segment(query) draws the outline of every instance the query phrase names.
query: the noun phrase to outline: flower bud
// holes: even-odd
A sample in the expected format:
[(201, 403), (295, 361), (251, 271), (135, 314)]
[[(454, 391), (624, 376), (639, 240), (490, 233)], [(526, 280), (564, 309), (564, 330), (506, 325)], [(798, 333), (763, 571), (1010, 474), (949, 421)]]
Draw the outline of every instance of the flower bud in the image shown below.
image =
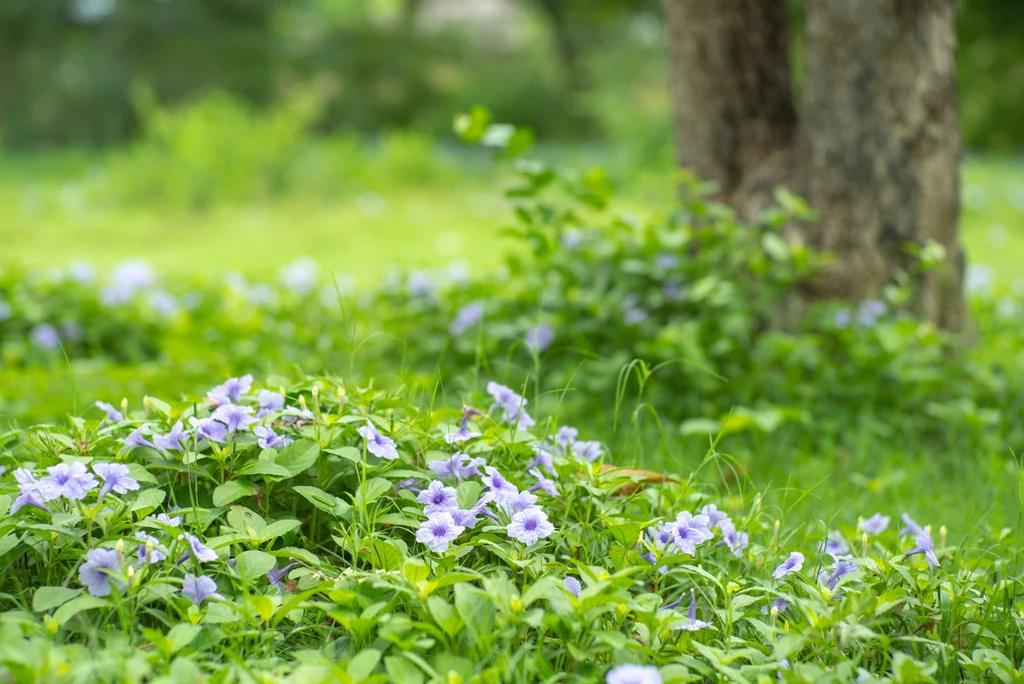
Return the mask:
[(299, 402), (300, 408), (302, 411), (306, 411), (307, 407), (304, 395), (300, 395), (299, 398)]
[(124, 417), (127, 417), (128, 411), (128, 401), (126, 397), (123, 397), (121, 403), (121, 412)]
[(775, 624), (778, 616), (779, 610), (778, 606), (772, 605), (770, 612), (770, 616), (771, 624)]
[(134, 566), (128, 565), (126, 571), (126, 575), (129, 585), (133, 584), (133, 580), (135, 575), (135, 571)]
[(118, 554), (122, 554), (124, 550), (124, 543), (123, 539), (118, 539), (116, 543), (115, 544), (115, 548), (118, 553)]
[(864, 554), (866, 554), (868, 549), (869, 538), (867, 533), (863, 533), (862, 536), (862, 543), (864, 551)]
[(151, 403), (148, 395), (143, 397), (143, 402), (144, 416), (148, 416), (150, 409)]
[(940, 546), (945, 546), (947, 539), (948, 531), (945, 525), (942, 525), (939, 530), (940, 538)]

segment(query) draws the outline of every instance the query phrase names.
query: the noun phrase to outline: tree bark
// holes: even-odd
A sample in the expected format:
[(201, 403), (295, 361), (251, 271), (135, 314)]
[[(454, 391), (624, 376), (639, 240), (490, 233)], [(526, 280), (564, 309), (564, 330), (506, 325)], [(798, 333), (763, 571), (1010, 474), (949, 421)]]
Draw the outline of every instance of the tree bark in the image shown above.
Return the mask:
[(945, 266), (920, 278), (917, 305), (921, 315), (948, 329), (960, 329), (964, 318), (962, 283), (964, 257), (958, 237), (960, 144), (955, 85), (955, 0), (810, 0), (806, 10), (806, 63), (800, 134), (795, 160), (800, 178), (798, 189), (822, 217), (809, 233), (812, 244), (835, 253), (839, 260), (821, 283), (821, 294), (834, 296), (876, 294), (897, 270), (914, 271), (906, 247), (934, 241), (946, 248)]
[(673, 73), (673, 90), (676, 115), (675, 136), (678, 162), (703, 178), (717, 181), (721, 197), (729, 198), (741, 184), (746, 171), (792, 145), (797, 122), (790, 81), (786, 0), (664, 0)]
[(805, 78), (799, 118), (793, 108), (790, 91), (785, 0), (664, 0), (673, 70), (678, 160), (704, 177), (718, 181), (723, 199), (734, 202), (748, 219), (761, 208), (773, 185), (786, 185), (803, 195), (822, 217), (818, 223), (800, 227), (803, 239), (838, 256), (835, 265), (810, 288), (812, 297), (874, 297), (899, 271), (916, 272), (907, 249), (934, 241), (945, 247), (945, 267), (919, 275), (916, 305), (921, 315), (950, 330), (964, 325), (962, 286), (964, 259), (957, 232), (960, 143), (955, 90), (955, 0), (806, 0)]

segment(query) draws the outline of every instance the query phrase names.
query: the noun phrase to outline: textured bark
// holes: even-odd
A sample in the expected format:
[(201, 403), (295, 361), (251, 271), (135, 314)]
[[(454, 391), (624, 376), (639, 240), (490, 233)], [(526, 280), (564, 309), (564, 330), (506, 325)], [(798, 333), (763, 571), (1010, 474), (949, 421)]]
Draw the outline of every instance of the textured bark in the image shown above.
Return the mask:
[(676, 114), (675, 133), (678, 162), (704, 178), (718, 181), (722, 196), (728, 198), (742, 182), (745, 171), (792, 145), (796, 121), (790, 82), (786, 0), (664, 0), (673, 73), (673, 90)]
[(806, 241), (837, 254), (837, 264), (810, 289), (813, 297), (874, 297), (899, 270), (914, 272), (906, 247), (934, 241), (944, 246), (947, 256), (944, 268), (920, 276), (917, 305), (921, 315), (948, 329), (961, 329), (965, 314), (962, 294), (963, 254), (957, 233), (960, 144), (955, 90), (955, 0), (806, 0), (805, 76), (799, 123), (790, 96), (784, 0), (664, 0), (673, 66), (678, 157), (680, 164), (720, 183), (722, 194), (748, 216), (762, 208), (774, 185), (786, 185), (803, 195), (822, 217), (818, 223), (800, 228)]
[(955, 0), (809, 0), (806, 11), (806, 66), (800, 135), (795, 160), (801, 179), (798, 189), (821, 214), (821, 221), (810, 228), (811, 243), (837, 253), (839, 261), (819, 285), (822, 295), (876, 294), (898, 269), (910, 270), (906, 246), (935, 240), (946, 248), (946, 268), (926, 275), (920, 283), (918, 306), (922, 315), (947, 328), (960, 329), (965, 313), (962, 294), (963, 256), (957, 232), (959, 206), (958, 173), (960, 150), (955, 81)]

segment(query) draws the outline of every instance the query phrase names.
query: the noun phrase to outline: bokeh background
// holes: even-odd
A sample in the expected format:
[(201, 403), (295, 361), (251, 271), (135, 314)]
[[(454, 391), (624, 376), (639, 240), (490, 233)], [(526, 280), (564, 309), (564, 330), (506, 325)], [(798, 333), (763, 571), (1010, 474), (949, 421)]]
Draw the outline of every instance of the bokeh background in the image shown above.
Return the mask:
[[(668, 202), (674, 191), (668, 63), (660, 6), (656, 0), (8, 0), (0, 6), (0, 238), (4, 259), (33, 267), (64, 267), (83, 260), (103, 271), (129, 258), (144, 258), (164, 273), (187, 274), (222, 268), (267, 278), (293, 260), (308, 256), (340, 277), (372, 283), (396, 264), (436, 267), (440, 261), (474, 271), (489, 268), (508, 245), (499, 238), (505, 215), (491, 164), (458, 144), (451, 132), (453, 114), (482, 103), (496, 118), (534, 129), (541, 156), (574, 166), (599, 162), (637, 206)], [(961, 116), (967, 154), (963, 164), (963, 233), (976, 282), (1024, 276), (1024, 125), (1024, 4), (1002, 0), (965, 0), (960, 3), (958, 60)], [(794, 41), (796, 83), (800, 80), (800, 41)], [(801, 2), (793, 1), (793, 22), (801, 21)]]

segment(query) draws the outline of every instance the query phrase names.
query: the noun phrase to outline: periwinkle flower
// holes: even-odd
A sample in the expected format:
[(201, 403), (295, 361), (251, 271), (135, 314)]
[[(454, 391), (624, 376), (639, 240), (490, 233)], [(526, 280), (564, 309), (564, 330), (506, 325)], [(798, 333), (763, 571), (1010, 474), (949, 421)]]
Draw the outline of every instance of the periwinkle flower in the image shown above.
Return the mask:
[(422, 490), (419, 486), (420, 479), (415, 477), (410, 477), (396, 482), (393, 487), (395, 492), (398, 492), (403, 490), (407, 490), (417, 494)]
[(153, 434), (153, 444), (159, 449), (166, 451), (174, 450), (179, 451), (183, 451), (181, 440), (188, 437), (188, 433), (183, 430), (183, 424), (179, 419), (172, 427), (170, 432), (165, 435)]
[(110, 421), (119, 421), (123, 420), (123, 414), (112, 405), (108, 403), (100, 401), (96, 401), (95, 406), (107, 413), (106, 419)]
[(932, 539), (930, 533), (927, 529), (922, 529), (915, 538), (915, 548), (908, 552), (905, 557), (921, 554), (925, 555), (927, 561), (930, 567), (935, 567), (941, 565), (935, 553)]
[(674, 541), (676, 534), (676, 526), (672, 523), (662, 523), (656, 526), (648, 528), (648, 533), (653, 544), (659, 549), (664, 549), (666, 546)]
[(580, 230), (573, 228), (567, 228), (562, 233), (560, 241), (563, 248), (567, 250), (574, 250), (582, 244), (583, 238), (583, 234)]
[(557, 485), (553, 480), (546, 478), (538, 469), (533, 469), (528, 472), (536, 478), (538, 482), (529, 488), (529, 492), (543, 491), (551, 496), (558, 496), (559, 492)]
[(165, 291), (158, 290), (150, 293), (146, 299), (147, 303), (152, 310), (166, 318), (171, 318), (177, 314), (179, 307), (176, 298), (171, 294)]
[(586, 462), (592, 462), (603, 456), (603, 448), (599, 442), (595, 441), (582, 440), (573, 443), (571, 449), (572, 453), (578, 458)]
[(156, 521), (164, 525), (171, 527), (179, 527), (182, 521), (182, 516), (175, 516), (171, 517), (164, 513), (160, 513), (155, 518)]
[(743, 550), (749, 544), (749, 535), (745, 532), (737, 530), (731, 520), (727, 518), (720, 521), (719, 528), (723, 535), (723, 543), (732, 551), (734, 556), (741, 557)]
[(908, 514), (904, 513), (902, 517), (905, 527), (901, 529), (900, 534), (901, 536), (921, 534), (924, 530), (924, 528), (911, 518)]
[(276, 564), (272, 570), (267, 573), (267, 578), (270, 584), (276, 588), (277, 588), (279, 594), (284, 592), (285, 588), (283, 580), (291, 569), (297, 565), (297, 563), (292, 562), (279, 569)]
[(16, 513), (23, 505), (29, 505), (44, 511), (48, 512), (48, 508), (45, 503), (46, 500), (40, 488), (40, 484), (29, 470), (23, 468), (19, 468), (14, 471), (13, 475), (19, 484), (19, 493), (12, 505), (10, 511), (11, 514)]
[(123, 590), (125, 586), (123, 582), (112, 577), (110, 573), (121, 573), (121, 563), (117, 553), (114, 549), (96, 548), (88, 550), (85, 562), (79, 567), (78, 574), (80, 583), (94, 596), (101, 597), (109, 596), (112, 591), (112, 583), (117, 586), (119, 590)]
[(257, 396), (258, 406), (258, 410), (255, 418), (260, 419), (271, 413), (283, 410), (285, 402), (285, 396), (279, 393), (264, 389), (259, 391)]
[(524, 337), (524, 341), (528, 348), (537, 353), (541, 353), (549, 348), (554, 339), (554, 330), (548, 323), (540, 323), (527, 331)]
[(96, 278), (96, 273), (95, 269), (90, 263), (81, 261), (72, 262), (68, 267), (68, 275), (71, 280), (80, 284), (88, 284), (94, 282)]
[(209, 390), (206, 396), (212, 401), (217, 404), (223, 404), (236, 403), (241, 400), (242, 395), (248, 394), (251, 390), (253, 379), (251, 373), (241, 377), (231, 378)]
[(12, 306), (5, 300), (0, 297), (0, 323), (10, 319), (12, 315), (13, 311)]
[(731, 521), (728, 515), (718, 509), (716, 504), (711, 503), (706, 505), (701, 509), (700, 514), (708, 518), (708, 527), (712, 529), (720, 526), (727, 521), (731, 524)]
[(708, 517), (703, 515), (693, 516), (689, 511), (682, 511), (677, 517), (674, 523), (674, 536), (671, 542), (684, 553), (692, 556), (696, 551), (695, 547), (713, 538), (713, 534), (708, 527), (709, 521)]
[(215, 581), (211, 578), (205, 575), (196, 576), (192, 574), (186, 574), (184, 577), (181, 592), (187, 598), (194, 604), (198, 606), (208, 599), (214, 598), (223, 600), (223, 596), (217, 592), (217, 586)]
[(79, 500), (84, 498), (89, 490), (93, 489), (99, 484), (93, 474), (89, 473), (82, 463), (75, 462), (69, 464), (63, 463), (47, 468), (49, 474), (41, 479), (38, 484), (39, 489), (46, 501), (52, 500), (62, 496), (70, 500)]
[(834, 558), (848, 554), (850, 550), (849, 544), (847, 542), (839, 531), (833, 531), (828, 534), (826, 539), (821, 545), (819, 550)]
[(555, 443), (564, 448), (569, 448), (577, 439), (579, 430), (570, 426), (561, 426), (556, 432), (554, 436)]
[(533, 544), (550, 535), (554, 532), (554, 527), (549, 521), (545, 512), (538, 507), (534, 506), (513, 514), (511, 522), (506, 529), (509, 536), (528, 546)]
[(792, 573), (797, 572), (802, 568), (804, 561), (804, 557), (802, 553), (798, 552), (792, 552), (790, 556), (781, 564), (777, 567), (773, 573), (773, 578), (780, 579)]
[(497, 505), (505, 514), (510, 515), (536, 507), (537, 496), (529, 491), (522, 491), (513, 496), (506, 496), (498, 501)]
[(788, 609), (791, 603), (783, 599), (779, 598), (774, 600), (770, 607), (762, 607), (762, 614), (770, 614), (771, 610), (774, 610), (780, 613)]
[(485, 465), (485, 460), (479, 457), (471, 458), (466, 454), (458, 452), (448, 458), (429, 461), (426, 465), (440, 478), (453, 478), (457, 480), (461, 480), (479, 475), (479, 467)]
[(366, 441), (366, 447), (369, 452), (378, 457), (388, 460), (397, 460), (399, 457), (395, 443), (392, 439), (385, 436), (380, 433), (371, 421), (367, 420), (366, 425), (359, 428), (359, 433)]
[(688, 611), (688, 621), (677, 627), (675, 629), (683, 631), (696, 631), (708, 628), (712, 626), (710, 622), (702, 621), (696, 619), (696, 604), (694, 591), (691, 588), (691, 600)]
[(318, 278), (318, 266), (315, 260), (309, 257), (301, 257), (281, 267), (279, 271), (279, 279), (287, 288), (298, 294), (308, 294), (316, 286)]
[(677, 267), (679, 263), (678, 257), (676, 255), (669, 253), (662, 253), (656, 259), (656, 265), (662, 270), (671, 270)]
[(287, 422), (294, 422), (298, 423), (303, 421), (310, 422), (314, 420), (314, 415), (309, 409), (294, 407), (288, 407), (284, 410), (283, 414)]
[(518, 497), (519, 491), (517, 487), (506, 479), (496, 468), (489, 466), (485, 466), (485, 475), (481, 478), (485, 486), (485, 491), (491, 492), (494, 496), (495, 500), (500, 503), (509, 498)]
[(200, 439), (205, 439), (211, 442), (222, 443), (226, 440), (227, 434), (227, 426), (211, 417), (200, 419), (191, 416), (189, 419), (190, 426), (195, 430), (196, 437)]
[(627, 664), (613, 667), (606, 675), (605, 684), (662, 684), (662, 678), (657, 667), (651, 666), (646, 666)]
[(886, 313), (886, 305), (882, 302), (878, 300), (869, 300), (862, 301), (858, 309), (857, 316), (857, 320), (859, 324), (866, 327), (870, 327), (874, 326), (878, 318)]
[(622, 319), (625, 324), (629, 326), (637, 325), (648, 318), (648, 314), (645, 308), (640, 307), (636, 296), (632, 295), (628, 295), (623, 301), (623, 314)]
[(818, 578), (819, 583), (826, 586), (829, 591), (834, 590), (839, 581), (845, 576), (859, 570), (859, 566), (855, 562), (848, 560), (838, 560), (835, 564), (831, 572), (820, 571)]
[(47, 323), (42, 323), (35, 326), (30, 332), (30, 341), (33, 347), (42, 350), (50, 350), (57, 349), (61, 344), (61, 340), (57, 329), (53, 326)]
[(528, 469), (544, 469), (551, 473), (555, 473), (554, 464), (554, 455), (543, 443), (539, 443), (532, 446), (537, 456), (528, 464)]
[(458, 504), (456, 492), (454, 488), (445, 486), (442, 482), (435, 480), (429, 484), (427, 488), (420, 492), (417, 499), (420, 503), (425, 504), (424, 513), (429, 516), (437, 512), (447, 511), (451, 509), (458, 508)]
[(293, 439), (289, 436), (276, 434), (274, 430), (268, 426), (257, 426), (252, 430), (258, 438), (258, 444), (262, 449), (275, 448), (282, 448), (292, 443)]
[(141, 290), (154, 284), (156, 280), (156, 273), (152, 266), (143, 260), (128, 260), (115, 266), (111, 274), (111, 281), (117, 285), (135, 290)]
[(141, 564), (151, 563), (150, 564), (161, 562), (167, 558), (167, 550), (162, 546), (157, 538), (142, 531), (138, 531), (135, 536), (141, 543), (137, 550), (138, 562)]
[(222, 404), (212, 414), (213, 419), (223, 423), (226, 427), (229, 434), (232, 434), (239, 430), (245, 430), (258, 421), (252, 416), (253, 410), (251, 407), (232, 404)]
[(581, 584), (578, 578), (570, 576), (565, 578), (563, 581), (564, 588), (571, 594), (578, 599), (582, 588)]
[(127, 450), (133, 447), (146, 447), (156, 450), (157, 446), (152, 442), (146, 439), (142, 435), (143, 428), (140, 427), (130, 433), (124, 440), (124, 446), (123, 450)]
[(140, 486), (137, 480), (129, 476), (129, 467), (119, 463), (97, 463), (92, 466), (94, 472), (104, 483), (99, 492), (98, 499), (102, 498), (111, 491), (124, 495), (129, 491), (139, 490)]
[(408, 275), (406, 283), (406, 292), (411, 297), (431, 297), (435, 292), (436, 287), (432, 279), (429, 274), (422, 271), (414, 271)]
[(186, 540), (189, 548), (177, 562), (180, 563), (187, 559), (190, 554), (200, 563), (216, 560), (217, 556), (216, 552), (212, 549), (204, 545), (196, 536), (189, 533), (184, 533), (177, 538), (180, 540)]
[(536, 423), (525, 411), (527, 400), (506, 386), (492, 381), (487, 384), (487, 391), (495, 400), (494, 406), (503, 409), (509, 422), (522, 428), (528, 429)]
[(456, 314), (449, 327), (449, 331), (452, 336), (458, 337), (483, 320), (484, 310), (484, 305), (482, 301), (474, 301), (462, 307)]
[(890, 523), (890, 517), (881, 515), (880, 513), (876, 513), (870, 517), (861, 520), (859, 526), (863, 532), (874, 535), (880, 534), (886, 530)]
[(843, 329), (849, 327), (852, 319), (851, 311), (847, 308), (843, 308), (835, 312), (833, 319), (833, 324), (836, 328)]
[(469, 418), (470, 414), (468, 408), (464, 412), (460, 427), (457, 432), (447, 433), (444, 437), (445, 441), (449, 444), (461, 443), (469, 440), (472, 436), (468, 429)]
[(425, 521), (421, 525), (416, 534), (417, 541), (426, 545), (431, 551), (442, 553), (448, 550), (450, 543), (464, 531), (465, 527), (457, 525), (450, 512), (446, 511), (440, 511), (433, 514)]

